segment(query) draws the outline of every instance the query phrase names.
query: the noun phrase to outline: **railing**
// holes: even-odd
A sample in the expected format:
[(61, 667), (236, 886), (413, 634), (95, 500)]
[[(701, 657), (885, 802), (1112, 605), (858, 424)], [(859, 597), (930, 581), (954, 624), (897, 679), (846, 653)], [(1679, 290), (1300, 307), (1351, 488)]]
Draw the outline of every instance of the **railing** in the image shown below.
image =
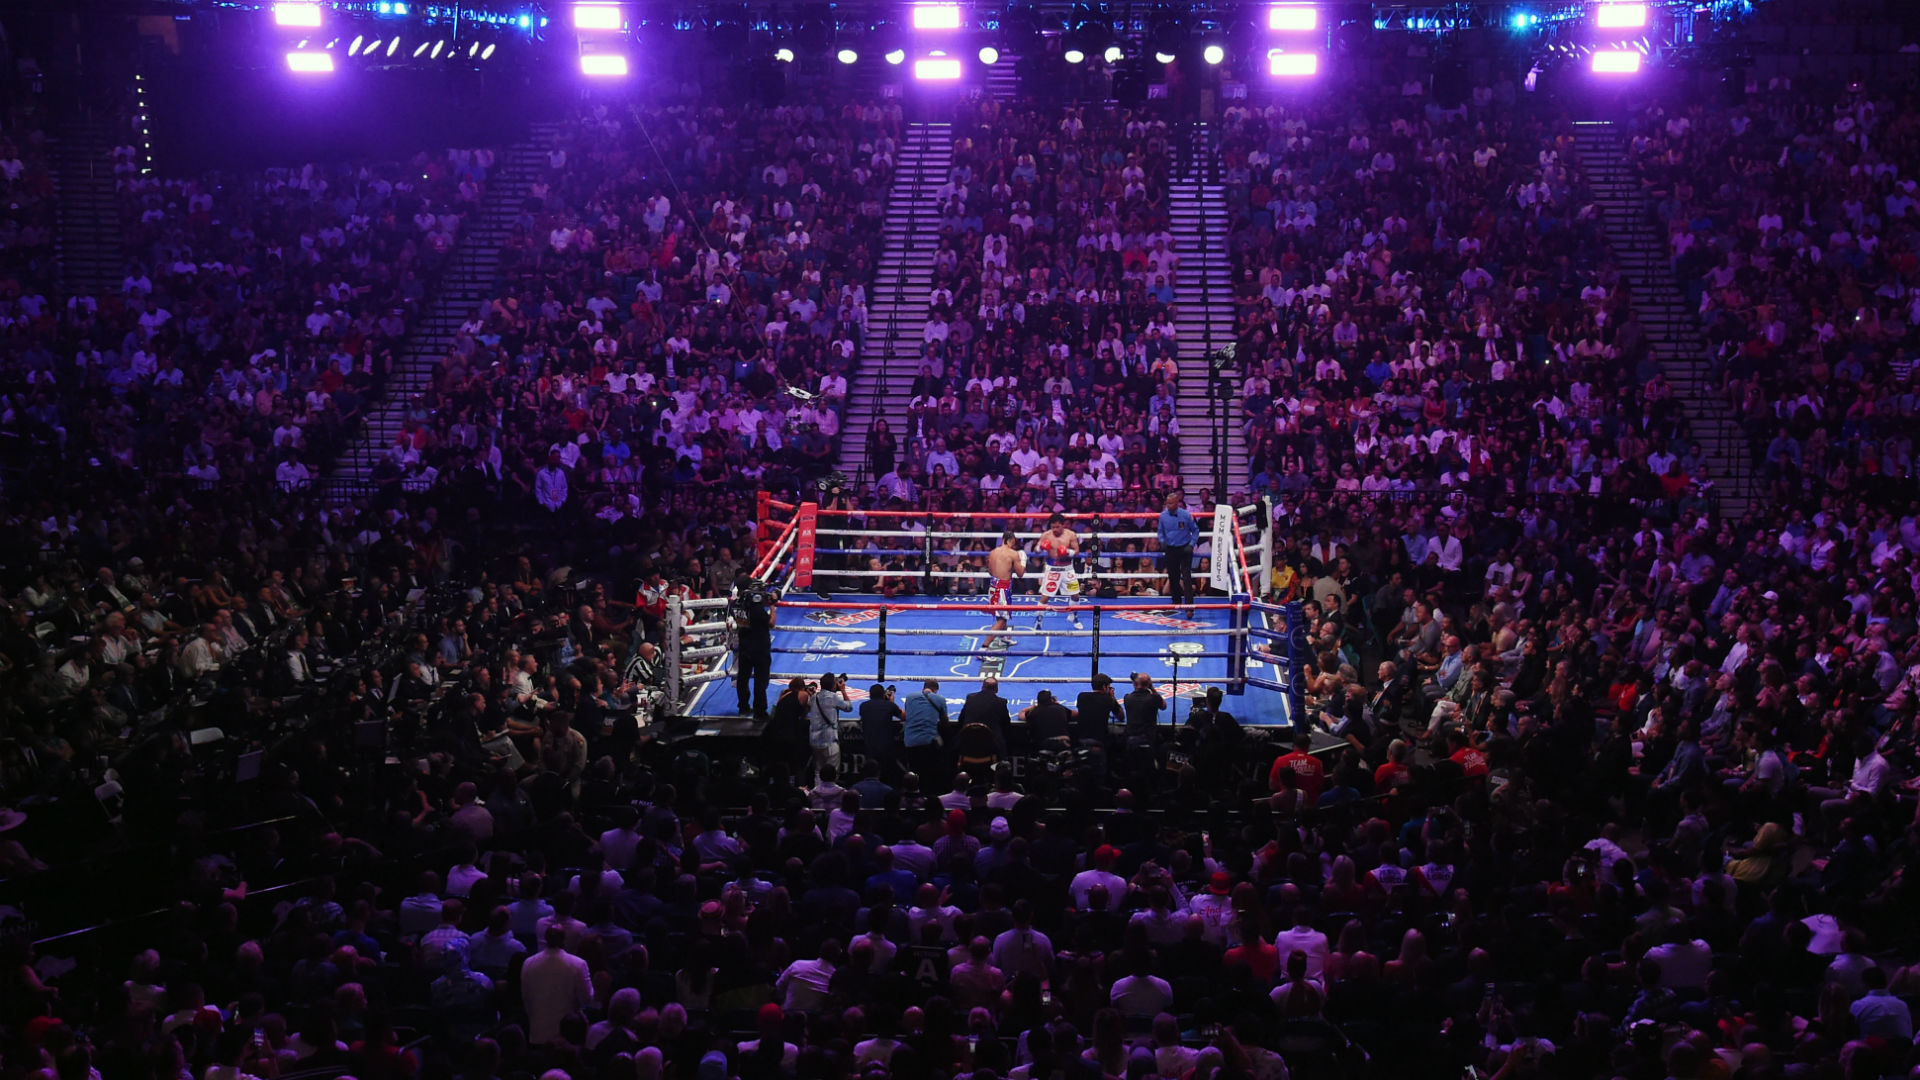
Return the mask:
[[(404, 411), (410, 402), (388, 392), (393, 377), (422, 365), (406, 362), (417, 340), (429, 336), (428, 321), (445, 314), (449, 282), (476, 257), (470, 234), (485, 224), (491, 195), (519, 188), (520, 180), (509, 181), (510, 155), (524, 144), (511, 144), (497, 154), (495, 171), (488, 177), (479, 201), (462, 216), (453, 249), (433, 280), (433, 294), (413, 311), (406, 334), (396, 342), (386, 371), (375, 370), (375, 392), (345, 448), (332, 461), (318, 483), (332, 498), (339, 499), (343, 490), (367, 489), (378, 486), (344, 478), (347, 472), (364, 469), (370, 475), (390, 447), (375, 445), (372, 422), (376, 417)], [(435, 357), (424, 365), (431, 386), (433, 373), (439, 366), (442, 357)]]
[[(125, 849), (98, 853), (67, 863), (60, 863), (0, 882), (0, 901), (25, 911), (41, 944), (97, 931), (103, 926), (128, 921), (129, 917), (110, 918), (110, 911), (135, 906), (166, 911), (174, 871), (172, 842), (154, 841)], [(232, 845), (219, 843), (221, 838), (237, 838), (249, 832), (290, 823), (297, 819), (280, 816), (233, 826), (205, 834), (209, 849), (232, 854)], [(109, 874), (122, 883), (111, 891), (88, 888)], [(157, 910), (150, 910), (131, 919), (151, 917)], [(98, 924), (81, 928), (74, 925), (84, 921)]]
[[(889, 383), (890, 362), (897, 354), (899, 320), (907, 302), (905, 291), (906, 265), (904, 261), (894, 271), (894, 303), (887, 322), (883, 351), (875, 359), (879, 362), (859, 365), (862, 372), (871, 371), (870, 405), (868, 433), (880, 418)], [(907, 200), (905, 238), (902, 257), (917, 250), (919, 239), (918, 223), (924, 200), (925, 169), (922, 161), (931, 140), (921, 143), (911, 180), (903, 194)], [(868, 445), (863, 442), (859, 456), (859, 464), (851, 481), (854, 489), (864, 491), (877, 477), (871, 476), (871, 459)], [(906, 138), (913, 128), (902, 131), (901, 158), (906, 156)], [(888, 206), (889, 217), (895, 214), (895, 199), (890, 195)], [(892, 189), (900, 191), (901, 174), (896, 172)], [(920, 125), (932, 135), (932, 122), (921, 120)], [(843, 429), (840, 434), (843, 440), (848, 440), (850, 433)], [(904, 169), (904, 160), (896, 161), (897, 168)], [(950, 151), (952, 130), (949, 125), (948, 134)], [(880, 286), (876, 280), (876, 298)]]

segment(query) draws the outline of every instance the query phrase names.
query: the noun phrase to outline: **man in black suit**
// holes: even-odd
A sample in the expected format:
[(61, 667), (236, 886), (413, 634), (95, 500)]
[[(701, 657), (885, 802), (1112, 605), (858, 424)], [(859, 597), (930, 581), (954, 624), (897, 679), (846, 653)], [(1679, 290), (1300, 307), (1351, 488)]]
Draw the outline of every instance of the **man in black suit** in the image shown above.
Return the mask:
[(95, 607), (104, 607), (109, 611), (131, 611), (135, 606), (134, 602), (124, 591), (119, 588), (113, 570), (102, 566), (98, 571), (94, 583), (86, 590), (86, 598), (89, 604)]
[(999, 696), (997, 678), (989, 677), (982, 682), (982, 689), (967, 696), (957, 721), (963, 729), (969, 724), (978, 723), (984, 724), (994, 733), (997, 743), (1004, 749), (1010, 724), (1010, 715), (1006, 701)]
[(1408, 686), (1397, 665), (1389, 660), (1379, 664), (1378, 673), (1380, 688), (1367, 704), (1371, 731), (1397, 734), (1400, 730)]

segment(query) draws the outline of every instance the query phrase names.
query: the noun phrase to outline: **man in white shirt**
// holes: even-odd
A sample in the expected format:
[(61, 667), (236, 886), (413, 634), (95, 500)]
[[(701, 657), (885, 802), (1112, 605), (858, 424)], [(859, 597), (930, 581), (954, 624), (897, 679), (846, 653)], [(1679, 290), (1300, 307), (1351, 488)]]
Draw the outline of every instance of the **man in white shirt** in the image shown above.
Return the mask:
[(1050, 940), (1045, 934), (1032, 928), (1032, 904), (1024, 898), (1015, 902), (1011, 910), (1015, 927), (998, 934), (992, 948), (992, 963), (1010, 980), (1024, 973), (1032, 974), (1043, 981), (1050, 979), (1054, 968), (1055, 956)]
[(1881, 798), (1895, 780), (1891, 765), (1880, 751), (1872, 732), (1861, 732), (1855, 736), (1853, 769), (1847, 787), (1843, 790), (1815, 787), (1809, 793), (1818, 800), (1824, 818), (1831, 825), (1836, 825), (1852, 811), (1865, 808)]
[(829, 983), (842, 958), (841, 946), (837, 941), (829, 939), (821, 943), (818, 958), (793, 961), (780, 975), (775, 984), (775, 989), (784, 995), (784, 1007), (787, 1011), (809, 1013), (820, 1010), (827, 1003)]
[(1712, 968), (1712, 950), (1703, 940), (1695, 938), (1665, 942), (1647, 951), (1646, 958), (1658, 966), (1661, 973), (1660, 985), (1677, 990), (1705, 991), (1707, 984), (1707, 978)]
[(211, 623), (204, 623), (200, 635), (191, 641), (183, 648), (178, 664), (181, 674), (188, 679), (195, 679), (220, 666), (224, 658), (224, 650), (218, 643), (218, 628)]
[(561, 1023), (568, 1015), (591, 1004), (594, 998), (589, 966), (585, 960), (566, 951), (564, 947), (567, 931), (563, 925), (556, 923), (547, 927), (544, 936), (546, 947), (523, 963), (521, 974), (523, 999), (528, 1019), (528, 1040), (535, 1045), (546, 1045), (559, 1040)]
[(1450, 528), (1445, 522), (1437, 524), (1437, 536), (1428, 545), (1427, 554), (1437, 554), (1440, 567), (1444, 571), (1457, 572), (1462, 569), (1464, 562), (1464, 551), (1462, 543), (1459, 538), (1451, 535)]
[(1103, 845), (1094, 852), (1093, 867), (1075, 875), (1070, 884), (1070, 895), (1075, 909), (1088, 910), (1088, 896), (1095, 886), (1104, 886), (1116, 910), (1120, 907), (1127, 894), (1127, 882), (1113, 871), (1120, 854), (1119, 849), (1110, 845)]
[(1307, 978), (1314, 980), (1322, 979), (1325, 965), (1330, 949), (1328, 936), (1311, 925), (1311, 911), (1303, 905), (1295, 908), (1293, 915), (1294, 927), (1276, 934), (1275, 945), (1281, 968), (1285, 970), (1292, 952), (1303, 952), (1307, 957)]
[(1110, 992), (1110, 1003), (1127, 1019), (1151, 1018), (1171, 1008), (1173, 999), (1170, 984), (1164, 979), (1152, 975), (1148, 969), (1148, 962), (1142, 960), (1132, 973), (1115, 981)]

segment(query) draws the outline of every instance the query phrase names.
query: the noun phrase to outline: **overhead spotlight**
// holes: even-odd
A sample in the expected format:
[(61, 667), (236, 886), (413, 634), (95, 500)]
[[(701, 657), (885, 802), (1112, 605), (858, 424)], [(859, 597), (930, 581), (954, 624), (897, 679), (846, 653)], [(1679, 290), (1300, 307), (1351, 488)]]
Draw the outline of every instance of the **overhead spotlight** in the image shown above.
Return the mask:
[(906, 60), (906, 54), (904, 50), (897, 48), (886, 53), (883, 57), (889, 65), (900, 65)]
[(480, 54), (480, 59), (484, 61), (490, 59), (494, 53), (497, 47), (495, 43), (488, 43)]
[(1270, 74), (1276, 77), (1308, 77), (1317, 73), (1317, 54), (1308, 52), (1296, 53), (1275, 52), (1270, 55)]
[(917, 30), (950, 30), (959, 29), (962, 21), (961, 10), (959, 4), (943, 3), (925, 3), (912, 5), (912, 27)]
[(349, 57), (357, 56), (363, 42), (363, 36), (357, 35), (352, 41), (349, 46), (348, 53)]
[(623, 19), (622, 12), (619, 4), (586, 2), (578, 2), (573, 5), (573, 19), (576, 30), (605, 31), (617, 31), (623, 28)]
[(289, 69), (296, 73), (307, 74), (332, 73), (335, 69), (332, 56), (324, 51), (292, 51), (285, 54)]
[(412, 52), (412, 57), (416, 59), (420, 58), (430, 46), (429, 42), (424, 41)]
[(383, 1), (378, 6), (378, 12), (384, 15), (392, 13), (392, 3)]
[(438, 59), (446, 45), (445, 38), (434, 41), (429, 54), (429, 59)]
[(1109, 64), (1113, 64), (1119, 62), (1123, 57), (1124, 53), (1120, 46), (1116, 45), (1109, 45), (1104, 51), (1102, 55), (1105, 62)]
[(374, 56), (382, 44), (382, 39), (376, 38), (366, 44), (364, 51), (364, 55), (369, 57)]
[(1217, 44), (1210, 44), (1204, 47), (1202, 55), (1204, 61), (1210, 65), (1218, 65), (1223, 62), (1225, 55), (1223, 47)]
[(1069, 65), (1079, 65), (1085, 61), (1085, 54), (1081, 49), (1070, 47), (1064, 51), (1063, 58)]
[(1596, 50), (1591, 56), (1591, 70), (1597, 74), (1635, 74), (1640, 70), (1642, 57), (1638, 50)]
[(979, 61), (984, 65), (993, 65), (999, 60), (1000, 56), (999, 52), (994, 46), (985, 46), (980, 49), (978, 55)]
[(915, 79), (926, 81), (954, 81), (962, 78), (962, 67), (960, 59), (949, 57), (931, 57), (916, 60), (914, 66)]
[(857, 51), (851, 48), (842, 48), (837, 52), (836, 57), (842, 64), (851, 65), (857, 62), (859, 57)]
[(1154, 57), (1155, 61), (1163, 65), (1173, 63), (1176, 58), (1174, 54), (1166, 52), (1155, 52)]
[(1647, 7), (1644, 3), (1603, 3), (1595, 10), (1595, 25), (1601, 28), (1640, 28), (1646, 25), (1648, 16)]
[(319, 27), (322, 23), (322, 11), (319, 3), (301, 2), (281, 2), (274, 5), (274, 17), (277, 25), (292, 27)]
[(399, 15), (404, 15), (408, 14), (409, 6), (407, 3), (394, 3), (394, 14)]
[(1312, 5), (1284, 3), (1273, 6), (1269, 11), (1269, 29), (1273, 31), (1291, 32), (1310, 31), (1317, 29), (1318, 23), (1318, 11)]
[(468, 55), (469, 59), (476, 58), (479, 52), (480, 46), (480, 42), (476, 40), (470, 44)]
[(389, 42), (386, 55), (391, 58), (397, 51), (401, 45), (401, 38), (397, 36)]
[(628, 67), (626, 57), (620, 54), (602, 53), (582, 55), (580, 59), (581, 72), (585, 75), (595, 77), (622, 77), (628, 74)]
[(786, 63), (792, 63), (795, 57), (791, 48), (786, 47), (782, 47), (775, 50), (774, 55), (774, 59), (779, 62)]

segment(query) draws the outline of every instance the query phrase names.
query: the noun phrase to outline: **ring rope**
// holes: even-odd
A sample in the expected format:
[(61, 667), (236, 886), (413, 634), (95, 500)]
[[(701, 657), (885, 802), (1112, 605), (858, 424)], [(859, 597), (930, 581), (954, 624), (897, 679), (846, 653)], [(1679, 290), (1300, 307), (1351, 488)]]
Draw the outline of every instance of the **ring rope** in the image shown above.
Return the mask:
[[(903, 569), (892, 570), (816, 569), (816, 576), (901, 577), (915, 577), (926, 576), (948, 578), (992, 578), (991, 573), (984, 571), (958, 571)], [(1104, 571), (1080, 573), (1075, 576), (1084, 579), (1098, 578), (1107, 579), (1158, 579), (1167, 576), (1162, 573), (1139, 571)]]
[[(872, 673), (835, 673), (852, 682), (922, 682), (930, 680), (952, 681), (966, 678), (947, 671), (930, 674), (888, 674), (884, 680)], [(1040, 676), (995, 676), (995, 681), (1001, 683), (1044, 683), (1058, 685), (1088, 681), (1082, 678), (1067, 678)], [(1202, 685), (1231, 685), (1238, 681), (1252, 682), (1251, 677), (1241, 680), (1222, 677), (1208, 677), (1188, 674), (1183, 672), (1178, 682)], [(820, 672), (776, 672), (769, 674), (771, 680), (790, 680), (796, 678), (816, 678)]]
[[(1061, 631), (1009, 627), (1004, 629), (988, 631), (977, 629), (909, 629), (887, 628), (887, 636), (966, 636), (990, 632), (996, 636), (1092, 637), (1095, 632), (1075, 630)], [(1207, 636), (1230, 637), (1245, 632), (1231, 628), (1197, 628), (1193, 629), (1128, 630), (1100, 630), (1100, 637), (1165, 637), (1175, 633), (1181, 636)], [(831, 633), (836, 636), (846, 634), (879, 634), (879, 627), (831, 627)], [(1012, 610), (1010, 614), (1048, 614), (1061, 611), (1057, 606), (1043, 611), (1030, 607)], [(976, 612), (981, 608), (956, 605), (953, 610), (959, 613)], [(823, 634), (829, 628), (822, 627)]]
[[(823, 529), (816, 529), (816, 534), (822, 536), (898, 536), (919, 535), (919, 532), (909, 533), (898, 530), (876, 529)], [(947, 538), (1000, 540), (1002, 534), (998, 532), (934, 530), (934, 536)], [(1157, 532), (1139, 531), (1101, 532), (1095, 534), (1077, 534), (1082, 535), (1096, 535), (1103, 540), (1128, 539), (1157, 539)]]

